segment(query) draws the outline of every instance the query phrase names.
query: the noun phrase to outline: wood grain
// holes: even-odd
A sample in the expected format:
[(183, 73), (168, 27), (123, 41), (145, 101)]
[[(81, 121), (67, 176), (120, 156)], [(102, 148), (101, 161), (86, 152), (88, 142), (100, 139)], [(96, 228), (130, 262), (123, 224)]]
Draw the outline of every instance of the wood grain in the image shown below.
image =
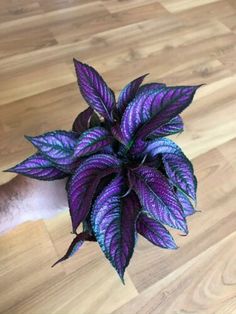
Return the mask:
[[(199, 180), (198, 203), (198, 213), (188, 219), (190, 232), (189, 237), (181, 237), (176, 231), (175, 236), (180, 248), (175, 252), (158, 249), (140, 237), (135, 253), (126, 275), (126, 286), (122, 285), (96, 244), (89, 243), (72, 259), (52, 269), (51, 264), (63, 254), (71, 240), (69, 214), (65, 212), (51, 220), (25, 223), (0, 239), (0, 312), (12, 314), (19, 313), (39, 314), (52, 313), (70, 314), (151, 313), (236, 313), (236, 261), (235, 257), (236, 225), (236, 88), (236, 4), (234, 0), (85, 0), (23, 0), (13, 1), (1, 0), (0, 5), (0, 170), (10, 167), (34, 151), (23, 138), (23, 134), (34, 135), (54, 129), (69, 129), (75, 115), (87, 106), (78, 91), (71, 58), (76, 57), (96, 67), (103, 75), (117, 94), (125, 83), (142, 74), (150, 72), (147, 82), (158, 81), (170, 84), (206, 84), (198, 93), (191, 107), (184, 112), (185, 132), (173, 138), (192, 160)], [(1, 173), (0, 183), (8, 181), (13, 175)]]

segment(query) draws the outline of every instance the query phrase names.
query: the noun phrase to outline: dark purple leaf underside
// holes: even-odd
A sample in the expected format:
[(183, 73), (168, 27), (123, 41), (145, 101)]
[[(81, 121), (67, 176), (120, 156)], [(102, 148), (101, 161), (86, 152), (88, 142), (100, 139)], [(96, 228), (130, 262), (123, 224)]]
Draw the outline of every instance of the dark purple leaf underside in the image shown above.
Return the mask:
[(100, 118), (99, 117), (97, 113), (95, 112), (94, 111), (90, 119), (89, 123), (89, 127), (93, 127), (100, 126), (101, 124)]
[(81, 134), (76, 144), (74, 155), (77, 157), (81, 157), (92, 154), (111, 144), (112, 140), (110, 133), (105, 128), (101, 127), (95, 127), (89, 129)]
[(164, 137), (166, 136), (175, 134), (183, 131), (183, 127), (184, 127), (182, 118), (178, 115), (165, 124), (157, 128), (157, 129), (150, 133), (150, 134), (148, 137), (152, 139), (158, 137)]
[(63, 178), (67, 176), (67, 174), (60, 170), (55, 167), (51, 161), (50, 161), (44, 156), (39, 153), (36, 153), (28, 158), (17, 165), (5, 171), (21, 174), (35, 179), (50, 181)]
[(188, 234), (187, 226), (185, 218), (183, 214), (182, 208), (176, 196), (172, 187), (169, 183), (165, 176), (159, 171), (153, 168), (146, 166), (142, 166), (130, 172), (130, 183), (135, 190), (139, 198), (141, 204), (144, 211), (146, 211), (155, 219), (161, 223), (180, 230)]
[(159, 154), (163, 155), (162, 156), (162, 160), (164, 164), (167, 175), (174, 185), (181, 189), (190, 197), (195, 200), (196, 198), (196, 181), (194, 176), (192, 164), (184, 154), (178, 145), (169, 139), (165, 138), (160, 138), (149, 143), (145, 152), (146, 153), (154, 158)]
[(147, 74), (141, 76), (136, 79), (132, 81), (123, 88), (119, 95), (117, 105), (118, 110), (122, 115), (124, 111), (129, 102), (131, 102), (135, 96), (139, 88)]
[(53, 264), (51, 267), (53, 267), (59, 263), (66, 260), (74, 255), (80, 248), (83, 245), (84, 241), (92, 241), (93, 237), (88, 233), (87, 232), (83, 232), (79, 234), (73, 239), (73, 240), (68, 249), (65, 255)]
[(80, 88), (81, 93), (84, 98), (90, 106), (108, 120), (112, 121), (112, 111), (115, 105), (114, 95), (103, 79), (95, 69), (86, 64), (84, 64), (74, 59), (74, 63), (78, 81), (78, 84)]
[(141, 213), (138, 218), (137, 221), (137, 232), (147, 239), (148, 240), (155, 245), (163, 248), (172, 249), (176, 249), (177, 247), (175, 243), (173, 238), (169, 232), (164, 226), (154, 219), (150, 217), (148, 217), (145, 213)]
[(74, 150), (77, 138), (76, 137), (76, 133), (59, 130), (58, 131), (54, 131), (46, 133), (45, 134), (33, 137), (26, 136), (27, 139), (44, 155), (56, 165), (60, 166), (66, 169), (74, 166), (72, 165), (77, 163), (74, 157)]
[(85, 219), (90, 209), (93, 197), (95, 193), (100, 180), (104, 177), (112, 173), (119, 171), (120, 161), (115, 157), (111, 155), (101, 154), (97, 154), (87, 158), (78, 168), (67, 184), (68, 198), (70, 213), (72, 221), (73, 232), (75, 232), (80, 223)]
[(73, 124), (72, 129), (74, 132), (81, 133), (88, 129), (89, 125), (89, 121), (93, 113), (93, 109), (90, 107), (89, 107), (78, 115), (75, 120)]
[(123, 277), (125, 269), (128, 265), (131, 257), (132, 256), (135, 243), (135, 224), (138, 210), (140, 207), (136, 196), (133, 192), (125, 197), (121, 197), (124, 192), (124, 180), (122, 176), (117, 176), (103, 191), (98, 197), (95, 202), (92, 211), (91, 220), (94, 233), (98, 242), (106, 256), (117, 271), (123, 282)]

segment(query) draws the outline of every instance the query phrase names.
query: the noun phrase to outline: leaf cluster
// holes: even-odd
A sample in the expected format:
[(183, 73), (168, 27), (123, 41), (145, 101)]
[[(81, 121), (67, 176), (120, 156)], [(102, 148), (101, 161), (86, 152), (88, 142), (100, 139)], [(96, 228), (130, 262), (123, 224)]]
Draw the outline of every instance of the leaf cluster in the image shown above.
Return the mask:
[[(193, 203), (196, 199), (197, 182), (191, 163), (181, 150), (168, 136), (178, 133), (183, 132), (183, 121), (179, 114), (190, 105), (199, 86), (169, 86), (157, 83), (142, 84), (146, 75), (137, 78), (124, 87), (116, 101), (114, 93), (95, 69), (90, 66), (74, 59), (75, 68), (81, 94), (89, 106), (76, 117), (71, 131), (57, 130), (33, 137), (25, 137), (36, 147), (37, 152), (8, 171), (19, 173), (40, 180), (55, 180), (68, 177), (66, 186), (73, 231), (76, 235), (67, 252), (57, 263), (73, 255), (85, 241), (97, 241), (105, 255), (117, 271), (122, 280), (134, 250), (137, 234), (140, 234), (155, 245), (162, 248), (173, 249), (178, 248), (167, 227), (175, 228), (186, 234), (188, 233), (186, 217), (195, 213)], [(77, 228), (83, 223), (83, 232), (77, 234)]]

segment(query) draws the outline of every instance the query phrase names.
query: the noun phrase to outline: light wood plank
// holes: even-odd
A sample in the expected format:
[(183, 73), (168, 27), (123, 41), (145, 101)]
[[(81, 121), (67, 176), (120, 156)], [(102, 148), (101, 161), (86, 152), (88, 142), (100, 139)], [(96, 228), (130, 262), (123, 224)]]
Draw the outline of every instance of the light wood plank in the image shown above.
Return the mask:
[(201, 0), (197, 1), (193, 0), (160, 0), (160, 1), (164, 7), (165, 6), (170, 12), (174, 13), (187, 10), (193, 8), (206, 5), (210, 3), (214, 3), (221, 0)]
[(133, 313), (137, 314), (146, 313), (227, 313), (235, 314), (235, 287), (236, 281), (235, 272), (236, 258), (234, 252), (234, 245), (236, 238), (236, 233), (234, 232), (221, 241), (216, 243), (210, 248), (203, 253), (194, 258), (171, 273), (165, 278), (161, 280), (139, 295), (126, 305), (113, 313), (120, 314)]

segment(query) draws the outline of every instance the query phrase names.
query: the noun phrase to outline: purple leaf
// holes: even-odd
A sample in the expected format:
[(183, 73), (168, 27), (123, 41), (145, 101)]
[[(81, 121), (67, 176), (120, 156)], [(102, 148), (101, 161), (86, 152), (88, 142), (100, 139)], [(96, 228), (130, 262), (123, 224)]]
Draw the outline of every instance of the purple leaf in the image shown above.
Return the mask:
[(160, 103), (163, 96), (164, 91), (164, 87), (162, 85), (158, 90), (152, 91), (146, 91), (139, 93), (127, 107), (123, 115), (121, 122), (121, 129), (123, 136), (127, 143), (131, 142), (134, 138), (137, 131), (143, 124), (150, 120), (153, 115), (157, 113), (159, 108), (158, 104)]
[(76, 137), (76, 133), (59, 130), (57, 131), (49, 132), (42, 135), (37, 136), (33, 137), (27, 136), (26, 137), (39, 151), (55, 164), (64, 168), (70, 167), (76, 162), (74, 156), (74, 150), (77, 138)]
[(176, 249), (177, 247), (175, 243), (173, 238), (167, 229), (161, 224), (157, 221), (150, 217), (149, 217), (144, 213), (140, 213), (140, 214), (137, 220), (137, 232), (147, 239), (148, 240), (155, 245), (163, 248), (172, 249)]
[(196, 198), (196, 184), (194, 176), (192, 164), (184, 154), (178, 145), (169, 139), (165, 138), (161, 138), (150, 142), (148, 145), (144, 154), (147, 154), (155, 159), (158, 154), (162, 154), (162, 160), (167, 174), (172, 183), (182, 190), (190, 197), (195, 200)]
[(75, 120), (73, 124), (72, 129), (74, 132), (81, 133), (88, 129), (89, 125), (89, 121), (93, 113), (93, 109), (90, 107), (89, 107), (78, 115)]
[(196, 211), (193, 205), (187, 196), (182, 191), (177, 189), (177, 190), (176, 194), (178, 198), (180, 203), (181, 203), (184, 215), (186, 217), (194, 214)]
[(146, 75), (141, 76), (136, 79), (132, 81), (123, 88), (118, 98), (117, 107), (119, 112), (122, 113), (123, 113), (125, 109), (129, 102), (131, 102), (135, 96), (138, 90), (144, 79), (148, 74), (144, 74)]
[(50, 161), (45, 157), (39, 153), (36, 153), (28, 158), (17, 165), (5, 171), (10, 172), (12, 172), (20, 174), (36, 179), (49, 181), (63, 178), (67, 176), (67, 174), (60, 170), (55, 167), (51, 161)]
[(90, 154), (94, 154), (94, 153), (111, 144), (112, 142), (112, 138), (109, 132), (109, 131), (102, 127), (93, 127), (95, 128), (91, 128), (86, 131), (82, 133), (77, 142), (75, 147), (74, 156), (78, 157), (82, 157)]
[(115, 106), (115, 100), (114, 95), (103, 79), (98, 73), (95, 69), (86, 64), (84, 64), (75, 59), (74, 58), (74, 63), (78, 81), (78, 84), (82, 95), (89, 105), (100, 114), (107, 119), (111, 121), (113, 120), (112, 115), (112, 111)]
[(74, 239), (70, 245), (65, 255), (53, 264), (51, 267), (53, 267), (59, 263), (65, 260), (66, 260), (74, 255), (80, 248), (83, 245), (84, 241), (93, 241), (93, 237), (87, 232), (83, 232), (79, 234), (78, 234)]
[(131, 142), (134, 138), (143, 139), (157, 128), (168, 122), (186, 108), (191, 102), (196, 91), (199, 86), (187, 87), (167, 87), (161, 84), (160, 87), (154, 90), (146, 91), (139, 94), (129, 105), (126, 109), (122, 118), (121, 125), (121, 129), (124, 137), (127, 142)]
[(72, 222), (73, 232), (75, 232), (80, 223), (85, 219), (90, 209), (92, 202), (93, 197), (95, 193), (99, 183), (102, 178), (110, 174), (118, 171), (121, 164), (120, 160), (115, 157), (111, 155), (102, 154), (98, 154), (92, 156), (88, 158), (83, 162), (81, 164), (68, 182), (67, 186), (68, 194), (68, 199), (70, 211)]
[(177, 229), (181, 230), (186, 233), (188, 233), (186, 222), (185, 218), (183, 214), (182, 208), (176, 196), (172, 187), (169, 183), (165, 176), (159, 171), (153, 168), (145, 166), (141, 166), (134, 170), (130, 171), (129, 179), (131, 185), (137, 194), (144, 211), (148, 212), (152, 217), (161, 223)]
[(182, 118), (178, 115), (165, 124), (157, 128), (157, 129), (150, 133), (150, 134), (148, 137), (152, 139), (158, 137), (164, 137), (166, 136), (175, 134), (183, 131), (183, 127), (184, 127)]
[(125, 143), (122, 132), (121, 133), (120, 125), (118, 123), (114, 124), (111, 128), (112, 136), (113, 134), (114, 138), (118, 140), (119, 142), (124, 144)]
[(196, 189), (192, 165), (190, 161), (186, 158), (183, 157), (183, 155), (171, 154), (165, 154), (162, 158), (162, 160), (164, 164), (165, 170), (168, 176), (174, 185), (181, 189), (190, 197), (194, 200), (196, 200)]
[(145, 125), (142, 125), (141, 129), (138, 130), (137, 134), (137, 138), (144, 138), (150, 134), (154, 130), (159, 127), (168, 122), (183, 111), (187, 107), (190, 105), (197, 90), (201, 85), (195, 86), (165, 87), (163, 92), (161, 93), (161, 97), (156, 97), (155, 104), (158, 108), (157, 113), (154, 109), (154, 114), (151, 114), (151, 118), (145, 121)]
[(139, 89), (137, 95), (142, 94), (140, 93), (145, 93), (154, 92), (159, 89), (166, 86), (164, 83), (149, 83), (142, 85)]
[(118, 273), (123, 282), (123, 277), (125, 269), (128, 265), (131, 257), (132, 256), (135, 243), (135, 225), (138, 211), (140, 205), (135, 194), (132, 192), (127, 196), (122, 198), (122, 194), (124, 193), (124, 180), (122, 176), (117, 176), (103, 191), (96, 200), (93, 207), (91, 217), (92, 226), (97, 240), (101, 248)]

